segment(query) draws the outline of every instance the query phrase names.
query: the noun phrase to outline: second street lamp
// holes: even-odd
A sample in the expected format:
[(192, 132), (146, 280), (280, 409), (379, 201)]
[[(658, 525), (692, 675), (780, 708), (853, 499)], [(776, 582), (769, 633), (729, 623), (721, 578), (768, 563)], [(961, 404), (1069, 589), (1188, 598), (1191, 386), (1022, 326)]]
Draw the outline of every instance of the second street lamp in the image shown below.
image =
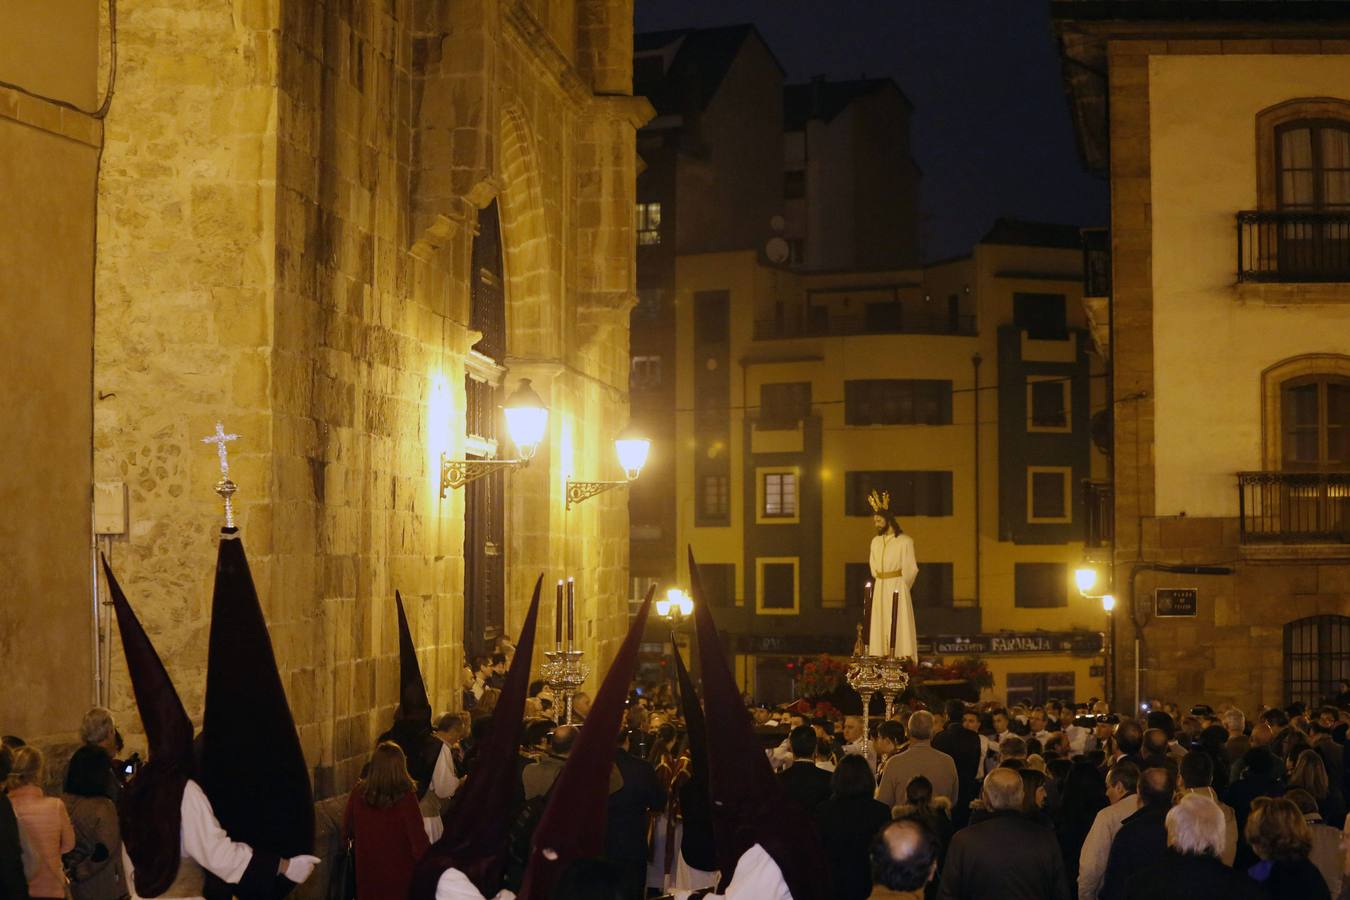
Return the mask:
[[(591, 497), (617, 487), (624, 486), (637, 479), (645, 463), (650, 450), (651, 440), (641, 434), (631, 424), (618, 435), (614, 442), (616, 454), (625, 475), (625, 480), (601, 481), (576, 481), (569, 479), (566, 485), (566, 505), (567, 509)], [(657, 601), (658, 611), (661, 603), (667, 601)]]

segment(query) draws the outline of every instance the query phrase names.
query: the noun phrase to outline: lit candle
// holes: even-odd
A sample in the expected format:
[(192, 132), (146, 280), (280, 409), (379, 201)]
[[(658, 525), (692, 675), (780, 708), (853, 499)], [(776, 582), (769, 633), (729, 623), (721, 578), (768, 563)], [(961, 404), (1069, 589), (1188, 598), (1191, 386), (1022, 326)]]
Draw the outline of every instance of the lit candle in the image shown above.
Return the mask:
[(562, 580), (558, 580), (556, 588), (555, 617), (555, 650), (561, 650), (563, 641), (563, 618), (564, 596), (564, 584)]
[(899, 604), (899, 590), (894, 590), (892, 596), (892, 604), (890, 628), (890, 655), (895, 657), (896, 651), (897, 628)]
[(574, 641), (575, 637), (574, 624), (575, 602), (575, 583), (573, 578), (569, 577), (567, 580), (567, 649), (570, 651), (574, 649)]

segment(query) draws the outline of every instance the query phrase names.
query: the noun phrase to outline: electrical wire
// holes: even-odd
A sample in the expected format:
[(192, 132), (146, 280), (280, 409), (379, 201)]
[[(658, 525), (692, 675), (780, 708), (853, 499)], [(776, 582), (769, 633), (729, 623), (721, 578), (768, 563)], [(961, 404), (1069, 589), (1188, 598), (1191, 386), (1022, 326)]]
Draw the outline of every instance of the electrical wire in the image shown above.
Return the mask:
[(88, 109), (69, 101), (43, 94), (16, 83), (0, 80), (0, 87), (8, 89), (39, 100), (101, 120), (107, 116), (112, 100), (116, 78), (117, 56), (116, 0), (108, 0), (109, 18), (109, 72), (108, 81), (103, 98), (96, 108)]

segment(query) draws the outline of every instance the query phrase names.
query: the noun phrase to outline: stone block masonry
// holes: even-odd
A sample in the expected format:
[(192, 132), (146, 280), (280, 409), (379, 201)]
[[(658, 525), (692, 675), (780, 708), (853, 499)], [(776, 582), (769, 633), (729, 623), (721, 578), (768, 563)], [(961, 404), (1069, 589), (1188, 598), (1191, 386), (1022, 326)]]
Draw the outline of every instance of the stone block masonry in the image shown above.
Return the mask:
[[(627, 625), (627, 514), (621, 491), (565, 511), (564, 481), (616, 477), (611, 439), (627, 421), (627, 313), (633, 302), (634, 134), (650, 109), (625, 94), (631, 81), (631, 5), (615, 1), (490, 2), (486, 0), (234, 0), (124, 0), (119, 4), (120, 88), (106, 127), (96, 281), (95, 389), (111, 396), (94, 407), (95, 478), (129, 483), (132, 531), (114, 547), (118, 573), (163, 653), (191, 714), (200, 712), (215, 534), (220, 522), (215, 455), (196, 441), (220, 420), (243, 437), (230, 447), (241, 527), (319, 798), (347, 791), (396, 702), (397, 646), (393, 593), (402, 590), (434, 706), (457, 709), (463, 660), (464, 506), (462, 491), (438, 497), (439, 453), (463, 455), (465, 358), (478, 335), (469, 329), (469, 253), (481, 208), (495, 198), (501, 210), (507, 301), (507, 389), (529, 376), (551, 410), (549, 434), (530, 468), (506, 476), (506, 631), (515, 635), (536, 574), (573, 574), (583, 586), (582, 645), (602, 673)], [(138, 723), (116, 651), (113, 703), (134, 747)]]

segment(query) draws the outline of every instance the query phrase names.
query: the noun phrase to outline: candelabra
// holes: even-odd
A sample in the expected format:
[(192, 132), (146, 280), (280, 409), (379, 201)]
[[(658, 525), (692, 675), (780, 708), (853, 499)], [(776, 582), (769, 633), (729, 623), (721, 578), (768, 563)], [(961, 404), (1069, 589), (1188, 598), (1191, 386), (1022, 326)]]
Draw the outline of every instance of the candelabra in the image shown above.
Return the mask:
[(867, 653), (862, 637), (862, 624), (857, 626), (857, 638), (853, 655), (846, 673), (846, 680), (862, 699), (864, 723), (863, 751), (865, 756), (870, 753), (871, 736), (871, 698), (880, 693), (885, 703), (884, 718), (889, 719), (893, 712), (895, 699), (902, 694), (908, 685), (909, 676), (904, 669), (904, 660), (893, 656), (874, 656)]
[(572, 706), (574, 694), (585, 681), (589, 674), (589, 667), (581, 661), (585, 651), (557, 649), (545, 652), (546, 661), (542, 667), (542, 673), (553, 694), (562, 714), (559, 724), (570, 724), (572, 716)]

